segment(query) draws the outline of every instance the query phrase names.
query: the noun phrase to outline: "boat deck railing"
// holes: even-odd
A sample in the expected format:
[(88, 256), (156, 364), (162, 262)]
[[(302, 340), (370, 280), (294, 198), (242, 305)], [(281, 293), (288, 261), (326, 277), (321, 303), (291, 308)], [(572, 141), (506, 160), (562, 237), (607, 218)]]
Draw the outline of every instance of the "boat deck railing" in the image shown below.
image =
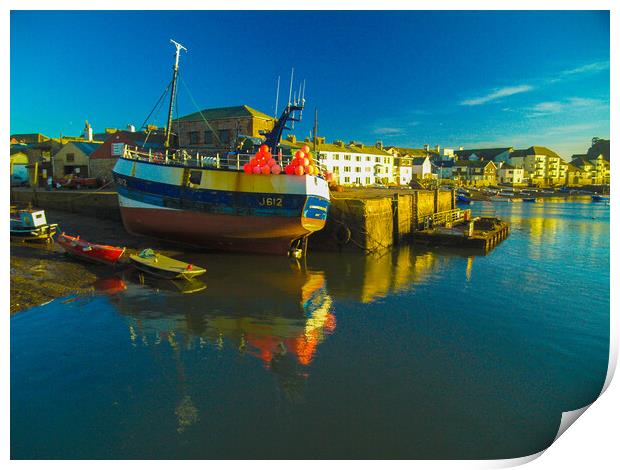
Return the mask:
[[(217, 154), (213, 156), (200, 155), (198, 152), (192, 154), (186, 150), (178, 150), (174, 152), (154, 152), (150, 148), (148, 152), (140, 150), (136, 147), (125, 146), (123, 154), (123, 158), (133, 160), (143, 161), (174, 166), (184, 166), (196, 168), (210, 168), (243, 171), (244, 165), (248, 164), (254, 156), (253, 154), (247, 154), (231, 153), (224, 155)], [(274, 158), (279, 165), (283, 168), (290, 163), (293, 157), (289, 156), (275, 155)], [(317, 166), (323, 175), (328, 169), (318, 161), (313, 164)]]

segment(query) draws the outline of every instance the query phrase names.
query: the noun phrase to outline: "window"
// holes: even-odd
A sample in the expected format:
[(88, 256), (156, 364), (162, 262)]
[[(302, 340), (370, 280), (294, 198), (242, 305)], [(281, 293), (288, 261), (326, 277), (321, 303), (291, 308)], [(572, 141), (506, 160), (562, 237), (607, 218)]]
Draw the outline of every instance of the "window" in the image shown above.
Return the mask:
[(210, 130), (208, 130), (204, 132), (204, 143), (207, 144), (213, 144), (214, 142), (214, 136), (212, 131)]
[(360, 162), (361, 160), (361, 155), (360, 157), (359, 155), (355, 157), (355, 161)]
[(361, 184), (361, 179), (360, 177), (356, 177), (355, 182), (359, 184)]
[(334, 154), (333, 159), (337, 161), (339, 160), (339, 154)]
[(366, 156), (365, 159), (368, 163), (369, 162), (371, 161), (371, 157), (370, 156)]
[(349, 155), (344, 155), (344, 160), (350, 161), (351, 160), (351, 156)]
[(73, 162), (75, 161), (75, 157), (74, 153), (67, 153), (66, 156), (66, 162)]
[(196, 170), (192, 170), (194, 171), (190, 171), (189, 181), (191, 184), (198, 185), (200, 184), (202, 175), (202, 171)]
[(361, 167), (355, 167), (355, 172), (360, 173), (361, 173), (362, 170)]
[(344, 181), (345, 183), (349, 183), (350, 182), (350, 178), (347, 176), (348, 177), (344, 177)]
[(376, 157), (375, 160), (376, 163), (381, 163), (381, 157)]
[(351, 171), (351, 167), (349, 166), (345, 166), (344, 169), (345, 172), (349, 172)]
[(199, 132), (196, 131), (188, 132), (189, 142), (190, 145), (199, 143)]
[(230, 133), (228, 129), (221, 129), (223, 130), (219, 130), (219, 137), (220, 141), (222, 144), (227, 143), (229, 143), (230, 135)]
[(372, 183), (371, 182), (371, 178), (370, 177), (366, 177), (365, 179), (365, 183), (368, 184)]

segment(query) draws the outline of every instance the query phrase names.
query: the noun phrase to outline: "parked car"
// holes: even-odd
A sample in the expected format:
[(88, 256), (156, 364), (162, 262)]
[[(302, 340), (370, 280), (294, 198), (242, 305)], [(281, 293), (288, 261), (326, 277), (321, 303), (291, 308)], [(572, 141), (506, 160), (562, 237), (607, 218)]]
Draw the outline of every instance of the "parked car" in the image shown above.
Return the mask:
[(75, 189), (88, 188), (96, 188), (99, 186), (98, 182), (96, 178), (86, 178), (70, 174), (56, 180), (56, 187), (65, 188)]

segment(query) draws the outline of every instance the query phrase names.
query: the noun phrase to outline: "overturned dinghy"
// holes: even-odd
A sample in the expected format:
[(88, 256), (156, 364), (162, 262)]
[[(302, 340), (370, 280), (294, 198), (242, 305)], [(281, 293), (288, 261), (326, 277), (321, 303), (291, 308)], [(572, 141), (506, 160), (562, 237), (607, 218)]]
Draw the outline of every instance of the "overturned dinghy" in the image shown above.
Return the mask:
[(130, 260), (136, 268), (146, 273), (165, 279), (190, 279), (205, 274), (207, 269), (197, 266), (162, 255), (150, 249), (146, 249), (136, 255), (130, 255)]

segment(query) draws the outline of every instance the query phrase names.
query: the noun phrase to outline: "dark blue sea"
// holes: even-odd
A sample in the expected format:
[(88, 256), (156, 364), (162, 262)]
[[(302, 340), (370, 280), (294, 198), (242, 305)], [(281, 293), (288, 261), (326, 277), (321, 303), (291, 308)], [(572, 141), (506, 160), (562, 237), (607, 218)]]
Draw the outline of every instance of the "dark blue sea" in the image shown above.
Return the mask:
[(66, 298), (16, 314), (11, 319), (11, 454), (13, 459), (70, 459), (339, 458), (476, 459), (521, 457), (545, 449), (555, 437), (563, 411), (581, 408), (598, 398), (606, 376), (609, 347), (610, 226), (608, 205), (584, 200), (547, 200), (542, 203), (477, 202), (472, 207), (474, 215), (497, 215), (511, 223), (511, 236), (488, 254), (405, 246), (380, 256), (310, 252), (306, 264), (275, 257), (192, 253), (190, 261), (209, 270), (197, 283), (143, 280), (132, 271), (110, 271), (110, 277), (96, 282), (90, 294)]

